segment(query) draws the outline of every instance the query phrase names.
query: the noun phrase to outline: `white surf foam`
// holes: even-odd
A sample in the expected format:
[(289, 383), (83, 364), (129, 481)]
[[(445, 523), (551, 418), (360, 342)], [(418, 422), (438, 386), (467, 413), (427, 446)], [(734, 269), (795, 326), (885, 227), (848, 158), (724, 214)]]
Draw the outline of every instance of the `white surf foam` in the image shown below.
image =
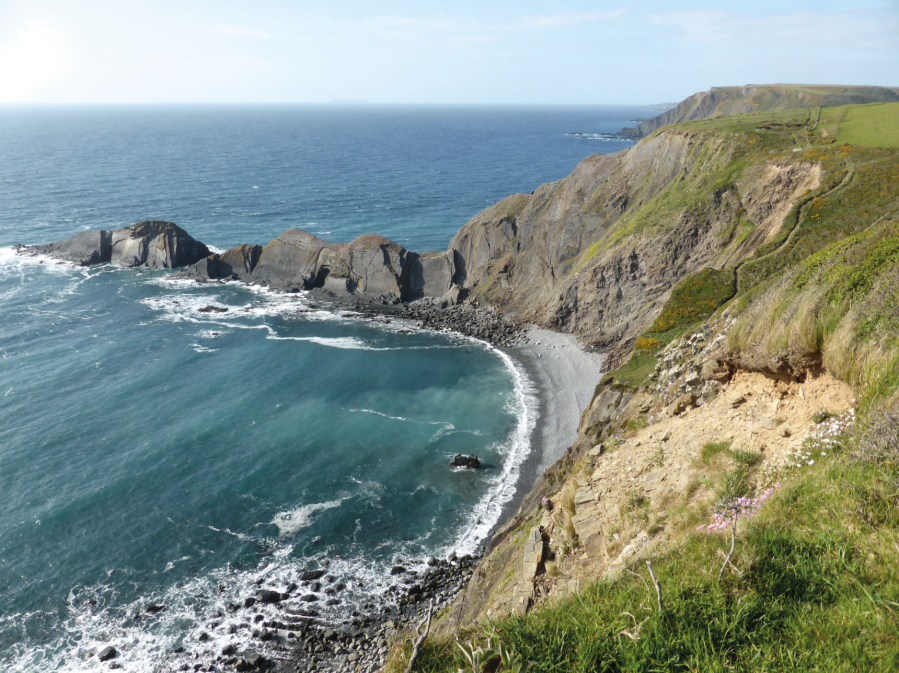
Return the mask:
[(537, 390), (521, 365), (504, 352), (485, 342), (475, 340), (500, 357), (513, 377), (514, 391), (507, 405), (507, 410), (517, 416), (516, 424), (502, 445), (505, 460), (499, 475), (494, 479), (488, 491), (473, 509), (467, 523), (463, 528), (454, 543), (444, 550), (445, 555), (453, 551), (459, 554), (473, 554), (499, 520), (504, 505), (512, 499), (517, 489), (521, 466), (531, 451), (531, 439), (539, 416)]
[(269, 334), (268, 339), (275, 340), (307, 342), (329, 347), (351, 350), (375, 351), (388, 349), (374, 347), (355, 337), (300, 337), (280, 336), (276, 334)]
[(345, 498), (319, 503), (314, 503), (300, 506), (290, 510), (280, 512), (275, 515), (271, 523), (278, 527), (280, 536), (283, 537), (294, 535), (299, 531), (311, 525), (314, 521), (314, 516), (317, 512), (338, 507), (341, 505)]
[(252, 541), (257, 538), (240, 533), (236, 533), (227, 528), (221, 529), (208, 525), (207, 528), (216, 532), (226, 533), (227, 534), (238, 538), (245, 541)]

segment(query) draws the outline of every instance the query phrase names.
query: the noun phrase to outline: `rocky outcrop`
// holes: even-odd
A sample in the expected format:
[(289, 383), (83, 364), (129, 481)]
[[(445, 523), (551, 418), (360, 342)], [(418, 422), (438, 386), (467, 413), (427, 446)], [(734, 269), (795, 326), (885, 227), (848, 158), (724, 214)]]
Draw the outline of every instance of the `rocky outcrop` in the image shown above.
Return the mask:
[(185, 231), (171, 222), (159, 221), (142, 221), (130, 227), (117, 230), (97, 230), (80, 233), (71, 238), (50, 244), (25, 246), (21, 245), (15, 246), (19, 254), (34, 255), (46, 255), (85, 266), (106, 263), (130, 267), (175, 268), (192, 264), (208, 256), (210, 252), (206, 246), (193, 238)]
[(242, 280), (248, 278), (258, 263), (262, 249), (260, 245), (240, 245), (220, 254), (212, 254), (198, 261), (182, 273), (191, 277), (209, 279), (213, 278), (222, 279)]
[(458, 303), (462, 290), (457, 284), (457, 265), (459, 256), (455, 251), (415, 253), (384, 237), (373, 235), (362, 236), (348, 243), (336, 244), (325, 241), (299, 229), (290, 229), (264, 246), (242, 244), (223, 253), (210, 255), (180, 272), (179, 276), (198, 280), (233, 279), (289, 291), (323, 288), (336, 296), (355, 296), (389, 304), (423, 298), (433, 298), (446, 307)]
[(450, 466), (461, 467), (472, 469), (480, 469), (480, 461), (476, 455), (470, 455), (466, 456), (462, 454), (456, 454), (453, 459), (449, 463)]
[(469, 299), (499, 308), (509, 316), (573, 334), (594, 346), (610, 350), (613, 367), (657, 317), (671, 290), (680, 280), (707, 267), (722, 269), (740, 263), (778, 235), (791, 208), (821, 187), (821, 165), (808, 161), (772, 160), (746, 166), (722, 187), (712, 187), (722, 166), (733, 165), (734, 154), (744, 150), (737, 139), (717, 133), (674, 127), (644, 140), (634, 147), (616, 154), (588, 156), (565, 180), (541, 186), (530, 195), (514, 195), (478, 214), (456, 234), (450, 245), (457, 255), (456, 279)]

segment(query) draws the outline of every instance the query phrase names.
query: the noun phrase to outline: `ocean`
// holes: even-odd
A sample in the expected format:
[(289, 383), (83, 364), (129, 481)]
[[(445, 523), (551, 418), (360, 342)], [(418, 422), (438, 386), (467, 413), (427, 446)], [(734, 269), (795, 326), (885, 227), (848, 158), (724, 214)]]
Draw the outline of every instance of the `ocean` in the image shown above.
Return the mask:
[[(441, 250), (472, 215), (508, 195), (562, 178), (590, 153), (619, 151), (633, 143), (602, 136), (653, 112), (633, 107), (465, 107), (307, 106), (299, 107), (120, 107), (0, 108), (0, 668), (16, 672), (100, 670), (95, 654), (107, 644), (115, 645), (122, 671), (162, 671), (166, 655), (179, 646), (197, 654), (200, 662), (248, 633), (226, 634), (229, 603), (240, 602), (260, 584), (283, 587), (301, 570), (327, 567), (330, 580), (346, 587), (322, 598), (316, 607), (324, 623), (343, 624), (391, 584), (390, 567), (476, 551), (515, 492), (536, 422), (535, 390), (522, 368), (505, 353), (475, 340), (331, 308), (304, 295), (281, 295), (235, 283), (203, 285), (169, 279), (170, 272), (100, 266), (83, 268), (13, 254), (11, 245), (55, 241), (87, 229), (120, 228), (144, 219), (170, 219), (216, 250), (242, 243), (264, 243), (294, 226), (336, 243), (377, 232), (415, 251)], [(484, 467), (476, 472), (448, 467), (454, 453), (478, 454)], [(151, 602), (167, 606), (151, 620), (131, 618)]]

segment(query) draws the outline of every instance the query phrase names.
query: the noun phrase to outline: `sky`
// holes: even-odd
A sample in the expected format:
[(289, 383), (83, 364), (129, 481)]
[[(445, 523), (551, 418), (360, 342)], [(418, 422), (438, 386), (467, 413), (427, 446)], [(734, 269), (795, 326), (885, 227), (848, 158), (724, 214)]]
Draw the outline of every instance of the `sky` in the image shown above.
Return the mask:
[(227, 0), (0, 0), (0, 103), (96, 104), (101, 103), (325, 103), (342, 98), (394, 104), (646, 104), (676, 101), (714, 86), (768, 83), (864, 84), (899, 87), (899, 0), (698, 2), (534, 0), (451, 1)]

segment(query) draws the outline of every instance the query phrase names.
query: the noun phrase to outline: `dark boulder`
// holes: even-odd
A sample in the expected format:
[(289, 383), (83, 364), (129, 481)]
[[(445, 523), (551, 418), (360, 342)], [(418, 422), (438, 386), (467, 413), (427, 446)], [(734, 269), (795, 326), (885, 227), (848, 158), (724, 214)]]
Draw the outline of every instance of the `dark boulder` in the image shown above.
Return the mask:
[(256, 595), (256, 600), (262, 603), (276, 603), (286, 598), (286, 595), (276, 591), (268, 590), (260, 590)]
[(258, 671), (262, 671), (269, 670), (272, 662), (261, 655), (253, 654), (239, 660), (235, 666), (235, 670), (244, 673), (254, 673)]
[(457, 467), (463, 467), (473, 469), (478, 469), (480, 466), (480, 461), (476, 455), (465, 456), (461, 454), (456, 454), (449, 464), (449, 465)]
[(111, 646), (107, 646), (97, 655), (99, 660), (104, 662), (112, 659), (117, 656), (117, 650)]

